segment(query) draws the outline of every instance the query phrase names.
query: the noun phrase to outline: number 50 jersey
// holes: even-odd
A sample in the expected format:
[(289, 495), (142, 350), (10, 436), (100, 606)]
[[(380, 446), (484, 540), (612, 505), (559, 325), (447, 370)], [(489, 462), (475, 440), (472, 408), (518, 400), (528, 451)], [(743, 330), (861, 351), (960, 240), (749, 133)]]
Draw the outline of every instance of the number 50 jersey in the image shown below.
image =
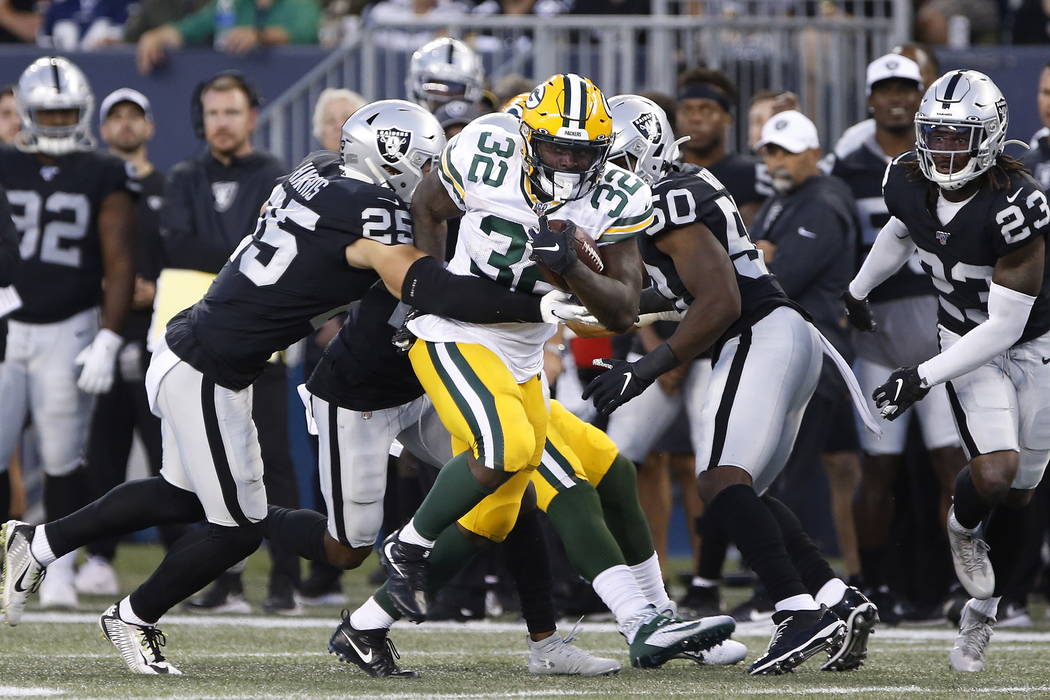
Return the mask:
[[(987, 299), (994, 268), (999, 258), (1027, 245), (1037, 237), (1047, 237), (1050, 212), (1045, 195), (1029, 175), (1019, 172), (1010, 173), (1008, 187), (996, 190), (985, 183), (956, 213), (950, 221), (942, 223), (936, 214), (934, 186), (919, 173), (914, 152), (907, 152), (888, 165), (883, 184), (884, 196), (890, 213), (904, 224), (917, 248), (922, 267), (931, 278), (939, 298), (938, 323), (955, 334), (963, 335), (988, 318)], [(1018, 344), (1050, 332), (1050, 259), (1044, 267), (1044, 282)]]
[[(456, 248), (448, 269), (455, 274), (486, 277), (517, 292), (543, 294), (553, 288), (540, 278), (536, 265), (528, 259), (532, 251), (527, 230), (538, 228), (537, 199), (528, 180), (522, 158), (523, 146), (516, 117), (499, 113), (476, 119), (448, 143), (440, 161), (440, 179), (450, 197), (463, 211)], [(592, 236), (600, 247), (631, 239), (645, 230), (653, 221), (650, 190), (637, 176), (613, 165), (606, 165), (592, 191), (576, 201), (547, 203), (545, 213), (552, 219), (568, 219)], [(480, 344), (495, 353), (521, 383), (542, 371), (542, 344), (557, 330), (553, 324), (537, 323), (470, 324), (425, 314), (411, 321), (410, 328), (419, 338), (434, 342), (460, 342)]]

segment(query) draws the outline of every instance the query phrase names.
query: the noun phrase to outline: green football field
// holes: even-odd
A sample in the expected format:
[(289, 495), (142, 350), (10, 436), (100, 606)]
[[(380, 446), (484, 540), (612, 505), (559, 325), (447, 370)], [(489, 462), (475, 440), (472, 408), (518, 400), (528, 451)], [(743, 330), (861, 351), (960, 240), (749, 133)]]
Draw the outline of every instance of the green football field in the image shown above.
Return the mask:
[[(1000, 631), (994, 636), (986, 673), (962, 675), (949, 671), (946, 658), (954, 632), (946, 626), (880, 628), (872, 641), (868, 665), (853, 673), (821, 673), (818, 656), (787, 677), (747, 677), (743, 667), (699, 667), (687, 661), (675, 661), (658, 670), (643, 671), (627, 668), (617, 676), (592, 679), (530, 676), (525, 667), (524, 627), (513, 620), (469, 624), (397, 625), (391, 633), (402, 655), (401, 665), (420, 671), (422, 678), (411, 680), (375, 680), (326, 653), (326, 643), (339, 617), (336, 608), (309, 608), (303, 617), (185, 615), (178, 609), (161, 622), (168, 639), (166, 655), (186, 674), (180, 677), (144, 677), (130, 674), (97, 629), (96, 617), (112, 600), (84, 596), (77, 611), (43, 612), (31, 606), (18, 628), (0, 627), (0, 697), (136, 698), (159, 697), (204, 698), (320, 698), (335, 697), (468, 698), (598, 696), (619, 697), (730, 696), (952, 698), (1008, 694), (1050, 697), (1050, 625), (1041, 608), (1033, 609), (1035, 628)], [(124, 545), (117, 558), (123, 584), (128, 587), (141, 580), (161, 556), (158, 548)], [(611, 623), (584, 623), (580, 646), (627, 662), (624, 644)], [(263, 598), (265, 555), (257, 553), (251, 558), (246, 578), (248, 598), (257, 604)], [(749, 660), (768, 643), (769, 626), (746, 625), (735, 636), (749, 646)], [(369, 592), (364, 578), (376, 564), (372, 561), (347, 577), (346, 590), (355, 604)], [(571, 622), (562, 622), (563, 632), (571, 628)]]

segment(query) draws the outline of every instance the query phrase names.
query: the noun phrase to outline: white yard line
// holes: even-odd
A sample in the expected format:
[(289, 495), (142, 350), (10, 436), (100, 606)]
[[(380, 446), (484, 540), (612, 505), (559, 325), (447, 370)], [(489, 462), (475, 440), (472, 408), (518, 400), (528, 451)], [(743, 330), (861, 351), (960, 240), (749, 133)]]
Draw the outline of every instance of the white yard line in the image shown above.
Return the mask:
[(7, 686), (0, 685), (0, 697), (32, 697), (55, 696), (64, 695), (66, 691), (56, 689), (37, 687), (29, 687)]

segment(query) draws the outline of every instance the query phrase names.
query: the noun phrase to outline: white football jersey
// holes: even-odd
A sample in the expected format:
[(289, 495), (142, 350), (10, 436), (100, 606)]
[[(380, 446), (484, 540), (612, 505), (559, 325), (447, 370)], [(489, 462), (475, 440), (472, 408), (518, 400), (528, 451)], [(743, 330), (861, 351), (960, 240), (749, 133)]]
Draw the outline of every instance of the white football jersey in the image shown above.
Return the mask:
[[(537, 206), (542, 208), (526, 176), (522, 156), (524, 146), (516, 118), (509, 114), (489, 115), (474, 121), (448, 143), (440, 161), (440, 178), (449, 195), (463, 211), (455, 254), (448, 267), (453, 274), (486, 277), (520, 293), (542, 294), (552, 290), (529, 257), (532, 252), (529, 230), (538, 228)], [(545, 210), (550, 219), (568, 219), (603, 246), (629, 239), (645, 231), (653, 221), (650, 188), (635, 175), (614, 165), (606, 165), (598, 182), (589, 194), (575, 201), (547, 203)], [(521, 383), (542, 371), (542, 344), (557, 331), (554, 324), (536, 323), (470, 324), (426, 314), (411, 321), (409, 327), (418, 338), (434, 342), (460, 342), (481, 344), (498, 355)]]

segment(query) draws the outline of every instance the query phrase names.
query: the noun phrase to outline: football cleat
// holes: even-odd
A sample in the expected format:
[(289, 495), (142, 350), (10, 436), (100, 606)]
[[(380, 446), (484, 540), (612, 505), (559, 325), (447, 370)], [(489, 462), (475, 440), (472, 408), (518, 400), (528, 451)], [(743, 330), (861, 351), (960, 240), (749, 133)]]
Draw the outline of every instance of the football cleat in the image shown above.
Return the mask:
[(954, 527), (954, 507), (950, 510), (947, 525), (947, 531), (955, 572), (960, 583), (971, 596), (979, 600), (985, 600), (992, 596), (995, 588), (995, 575), (988, 555), (989, 547), (986, 542), (975, 534)]
[(47, 577), (41, 581), (38, 592), (38, 601), (41, 608), (50, 609), (54, 608), (75, 609), (79, 602), (74, 583), (75, 577), (74, 568), (76, 552), (69, 552), (47, 566)]
[(621, 670), (621, 664), (614, 660), (595, 656), (573, 645), (578, 638), (577, 633), (579, 621), (565, 638), (556, 632), (551, 636), (539, 641), (528, 640), (529, 652), (528, 669), (531, 674), (540, 675), (564, 675), (597, 676), (615, 674)]
[(181, 675), (181, 671), (166, 660), (159, 648), (166, 645), (166, 637), (157, 627), (150, 625), (138, 625), (125, 622), (119, 617), (118, 604), (113, 604), (99, 617), (99, 624), (103, 634), (117, 649), (128, 668), (137, 674), (156, 675)]
[(46, 572), (46, 568), (38, 563), (31, 553), (31, 544), (35, 528), (21, 521), (9, 520), (0, 529), (0, 555), (3, 559), (3, 585), (0, 594), (0, 606), (6, 623), (10, 626), (16, 626), (20, 621), (28, 594), (37, 591)]
[(735, 629), (735, 622), (728, 616), (718, 616), (695, 620), (676, 620), (660, 614), (651, 606), (624, 621), (620, 626), (620, 632), (628, 640), (631, 665), (640, 668), (656, 668), (685, 652), (702, 653), (728, 639)]
[(342, 621), (330, 639), (328, 646), (329, 652), (336, 655), (343, 662), (355, 664), (371, 676), (375, 677), (414, 678), (419, 677), (417, 672), (400, 668), (395, 661), (400, 657), (386, 629), (358, 630), (351, 624), (349, 611), (343, 610)]
[(116, 595), (120, 592), (117, 577), (111, 564), (106, 558), (96, 555), (91, 555), (78, 570), (74, 580), (74, 587), (78, 593), (88, 595)]
[(201, 594), (184, 603), (184, 608), (190, 612), (214, 614), (251, 614), (252, 606), (245, 598), (240, 574), (227, 571), (222, 574)]
[(750, 675), (778, 675), (790, 671), (818, 652), (831, 648), (837, 649), (845, 642), (846, 626), (827, 606), (821, 606), (819, 610), (787, 610), (775, 612), (772, 619), (776, 626), (767, 651), (748, 668)]
[(417, 545), (406, 543), (399, 540), (400, 531), (396, 531), (385, 539), (380, 550), (380, 560), (388, 575), (386, 586), (391, 599), (400, 612), (408, 619), (417, 624), (426, 619), (427, 611), (426, 584), (427, 560), (430, 553), (430, 549)]
[(879, 620), (878, 608), (856, 588), (848, 587), (840, 602), (830, 608), (846, 625), (846, 634), (843, 644), (831, 652), (827, 661), (821, 666), (821, 670), (830, 671), (842, 671), (858, 669), (862, 664), (867, 655), (868, 638)]
[(690, 583), (685, 594), (678, 602), (679, 609), (692, 617), (700, 617), (721, 614), (720, 603), (720, 591), (719, 586), (697, 586)]
[(968, 672), (979, 672), (984, 670), (986, 649), (992, 635), (995, 618), (986, 616), (973, 610), (972, 605), (975, 600), (970, 600), (964, 606), (960, 622), (960, 630), (949, 656), (950, 667), (957, 671)]
[(742, 643), (732, 639), (728, 639), (703, 652), (693, 652), (687, 651), (682, 653), (679, 658), (685, 658), (701, 665), (731, 665), (741, 662), (746, 656), (748, 648)]

